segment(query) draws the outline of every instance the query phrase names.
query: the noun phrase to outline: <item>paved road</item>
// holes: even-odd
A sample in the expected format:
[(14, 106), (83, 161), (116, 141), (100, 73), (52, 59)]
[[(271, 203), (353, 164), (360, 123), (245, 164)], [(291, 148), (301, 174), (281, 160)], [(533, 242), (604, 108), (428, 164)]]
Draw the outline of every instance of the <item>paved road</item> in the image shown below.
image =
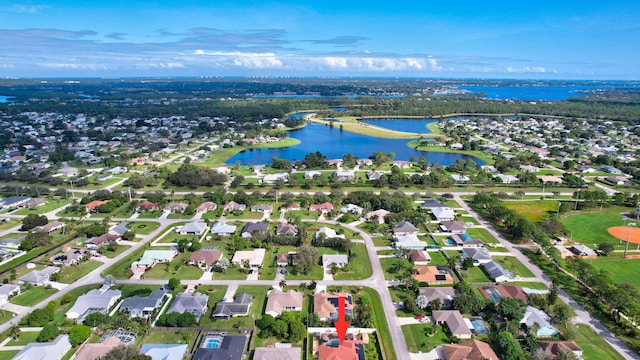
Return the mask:
[[(585, 324), (589, 325), (592, 330), (601, 337), (619, 353), (626, 359), (640, 359), (638, 355), (596, 319), (593, 317), (564, 291), (560, 289), (558, 293), (559, 298), (575, 310), (576, 315), (571, 322)], [(514, 245), (492, 227), (490, 223), (481, 219), (479, 215), (464, 202), (458, 194), (454, 194), (454, 200), (457, 202), (482, 225), (505, 247), (519, 260), (529, 269), (531, 270), (538, 279), (542, 279), (547, 286), (551, 286), (551, 279), (546, 275), (524, 255), (520, 251), (521, 246)]]

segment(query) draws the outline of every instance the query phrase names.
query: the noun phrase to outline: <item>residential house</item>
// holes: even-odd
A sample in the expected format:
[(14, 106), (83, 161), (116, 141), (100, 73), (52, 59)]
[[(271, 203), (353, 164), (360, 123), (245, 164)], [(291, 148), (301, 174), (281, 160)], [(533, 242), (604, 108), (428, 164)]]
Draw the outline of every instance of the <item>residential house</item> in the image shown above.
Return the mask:
[(245, 293), (242, 293), (235, 297), (234, 301), (230, 301), (222, 302), (218, 303), (212, 313), (212, 317), (221, 320), (228, 320), (232, 317), (237, 316), (244, 316), (248, 315), (251, 304), (252, 303), (253, 295)]
[(141, 318), (150, 319), (161, 306), (167, 293), (165, 288), (155, 290), (150, 294), (147, 297), (135, 296), (124, 299), (121, 304), (119, 309), (130, 315), (130, 318)]
[(520, 320), (520, 324), (528, 329), (534, 326), (532, 325), (538, 323), (538, 328), (535, 335), (537, 337), (552, 337), (557, 335), (558, 331), (551, 323), (551, 319), (549, 315), (543, 311), (532, 307), (531, 306), (527, 306), (525, 314), (522, 320)]
[(237, 227), (223, 222), (217, 222), (217, 223), (213, 225), (211, 229), (211, 233), (216, 235), (223, 236), (229, 236), (235, 233)]
[(527, 172), (534, 173), (540, 171), (540, 170), (538, 167), (529, 165), (520, 165), (519, 167), (523, 172)]
[(583, 359), (583, 349), (574, 341), (536, 341), (538, 347), (547, 355), (549, 359), (554, 360), (558, 358), (562, 353), (571, 353), (578, 359)]
[(51, 263), (62, 266), (70, 266), (75, 264), (87, 258), (89, 254), (86, 250), (83, 250), (75, 248), (67, 248), (65, 251), (63, 247), (63, 252), (55, 255), (50, 259)]
[(99, 206), (110, 202), (112, 200), (94, 200), (84, 205), (87, 212), (90, 213), (96, 212)]
[(448, 267), (440, 266), (415, 266), (417, 273), (410, 276), (419, 282), (423, 282), (429, 285), (454, 285), (454, 280), (452, 276)]
[(261, 222), (253, 223), (255, 222), (249, 222), (243, 227), (242, 232), (242, 237), (247, 238), (252, 236), (256, 233), (264, 233), (268, 230), (269, 226), (267, 223)]
[(91, 250), (95, 250), (106, 244), (111, 243), (109, 242), (119, 241), (121, 238), (121, 236), (115, 234), (107, 233), (97, 237), (95, 237), (88, 240), (84, 243), (85, 247)]
[(620, 175), (624, 174), (624, 172), (612, 166), (606, 165), (608, 166), (604, 166), (600, 167), (600, 170), (604, 172), (616, 175)]
[(5, 247), (16, 249), (20, 247), (21, 243), (25, 240), (26, 236), (18, 236), (20, 237), (10, 238), (5, 238), (1, 240), (0, 241), (0, 246)]
[(273, 206), (269, 204), (256, 204), (251, 206), (250, 211), (254, 212), (269, 213), (273, 212)]
[(498, 263), (494, 261), (489, 261), (483, 265), (485, 271), (492, 280), (496, 282), (506, 282), (515, 279), (515, 275), (511, 272), (505, 269)]
[(411, 223), (407, 221), (402, 221), (395, 224), (392, 230), (393, 234), (397, 236), (400, 235), (400, 236), (405, 235), (417, 235), (419, 232), (418, 228)]
[(109, 309), (111, 309), (121, 297), (121, 290), (112, 290), (105, 286), (101, 287), (103, 288), (90, 290), (85, 294), (78, 297), (74, 305), (66, 313), (66, 318), (75, 320), (78, 323), (82, 323), (88, 314), (98, 312), (104, 314), (108, 313)]
[(327, 213), (333, 210), (333, 206), (334, 207), (331, 203), (325, 202), (326, 203), (317, 204), (313, 204), (309, 205), (309, 211), (315, 211), (323, 213)]
[(431, 258), (428, 252), (424, 250), (413, 250), (408, 252), (407, 257), (414, 265), (428, 265), (428, 264), (431, 260)]
[(101, 342), (97, 343), (86, 343), (80, 347), (78, 351), (75, 355), (74, 360), (95, 360), (104, 358), (112, 349), (118, 346), (123, 344), (120, 338), (116, 336), (109, 336)]
[(129, 226), (128, 222), (124, 221), (111, 228), (107, 233), (121, 236), (128, 231), (129, 231), (128, 224)]
[(376, 181), (380, 179), (383, 175), (383, 173), (378, 171), (367, 171), (366, 174), (367, 179), (370, 180)]
[(234, 211), (243, 211), (246, 209), (246, 205), (245, 204), (241, 204), (234, 201), (229, 201), (223, 208), (223, 209), (225, 212)]
[(408, 235), (394, 235), (393, 240), (394, 238), (394, 248), (398, 249), (411, 250), (423, 250), (427, 248), (428, 244), (418, 238), (418, 236), (414, 234)]
[(477, 239), (474, 239), (467, 234), (465, 233), (460, 233), (456, 234), (452, 234), (450, 237), (451, 241), (457, 246), (466, 247), (480, 247), (484, 246), (484, 244), (481, 240)]
[(368, 219), (377, 218), (378, 222), (378, 224), (383, 224), (385, 221), (386, 216), (390, 213), (390, 212), (384, 209), (379, 209), (374, 211), (368, 212), (365, 216), (365, 218)]
[(289, 174), (287, 173), (277, 173), (275, 174), (267, 174), (263, 177), (262, 182), (262, 183), (267, 184), (274, 184), (278, 182), (279, 181), (288, 182), (289, 180)]
[(320, 239), (321, 237), (328, 238), (340, 238), (345, 239), (345, 235), (341, 234), (337, 234), (335, 230), (331, 228), (327, 227), (322, 227), (315, 233), (314, 238), (316, 239)]
[(450, 174), (451, 178), (457, 183), (469, 183), (471, 179), (470, 178), (470, 177), (466, 175), (456, 174)]
[(298, 203), (294, 203), (296, 204), (286, 204), (281, 206), (280, 209), (281, 212), (294, 211), (300, 210), (300, 204)]
[(627, 186), (632, 185), (632, 183), (628, 178), (621, 176), (607, 176), (609, 177), (605, 177), (605, 181), (617, 186)]
[(43, 225), (34, 227), (31, 232), (45, 232), (49, 234), (51, 234), (60, 229), (64, 228), (65, 224), (65, 223), (58, 221), (54, 221)]
[(558, 185), (563, 183), (563, 179), (562, 178), (557, 176), (544, 175), (540, 175), (536, 177), (544, 184), (549, 184), (549, 183)]
[(275, 347), (256, 347), (254, 353), (253, 360), (300, 360), (302, 355), (302, 348), (298, 347), (289, 347), (277, 346), (277, 343)]
[(448, 207), (438, 207), (440, 208), (435, 208), (431, 210), (433, 216), (436, 220), (440, 222), (445, 221), (450, 221), (455, 220), (455, 214), (454, 210)]
[(234, 264), (241, 265), (246, 263), (252, 268), (256, 269), (262, 267), (266, 250), (261, 248), (260, 249), (256, 249), (245, 251), (236, 251), (233, 257), (231, 262)]
[(39, 198), (32, 198), (22, 205), (30, 209), (35, 209), (46, 204), (46, 203), (43, 199)]
[(463, 233), (467, 231), (467, 227), (464, 222), (460, 221), (450, 220), (444, 220), (446, 221), (441, 221), (439, 226), (441, 230), (441, 231), (446, 232), (457, 234)]
[(597, 257), (597, 253), (594, 250), (583, 244), (573, 244), (569, 249), (576, 257), (587, 258), (593, 258)]
[(482, 264), (486, 264), (488, 262), (492, 260), (492, 256), (486, 248), (482, 247), (466, 247), (462, 249), (461, 259), (464, 260), (468, 258), (473, 260), (473, 265), (478, 266)]
[(293, 260), (294, 253), (280, 253), (276, 255), (276, 263), (278, 267), (284, 267), (288, 266), (289, 262)]
[(439, 300), (442, 308), (451, 308), (453, 305), (453, 301), (454, 297), (458, 295), (459, 291), (452, 287), (422, 287), (418, 289), (420, 295), (424, 295), (427, 299), (429, 303), (435, 300)]
[(141, 203), (138, 204), (136, 208), (137, 212), (151, 211), (155, 211), (159, 209), (159, 205), (160, 204), (146, 200)]
[(434, 310), (432, 313), (433, 320), (437, 325), (441, 325), (446, 324), (450, 331), (452, 335), (457, 337), (461, 339), (471, 339), (472, 333), (469, 327), (462, 316), (462, 314), (457, 310)]
[(519, 183), (520, 181), (521, 180), (517, 177), (513, 175), (511, 175), (497, 174), (496, 176), (501, 179), (502, 183), (505, 184)]
[(372, 166), (373, 164), (373, 160), (371, 159), (356, 159), (356, 164), (359, 166)]
[(197, 206), (195, 210), (198, 212), (200, 212), (204, 213), (208, 211), (212, 211), (216, 210), (217, 206), (218, 205), (214, 202), (210, 201), (206, 201)]
[(65, 354), (72, 348), (68, 334), (60, 335), (52, 342), (32, 342), (27, 345), (17, 354), (11, 360), (57, 360), (62, 359)]
[(20, 294), (20, 286), (11, 284), (4, 284), (0, 285), (0, 306), (1, 306), (7, 303), (11, 297), (15, 296)]
[(364, 344), (362, 340), (344, 340), (342, 343), (335, 347), (324, 345), (319, 346), (318, 356), (320, 360), (361, 360), (365, 359), (364, 348)]
[(336, 170), (335, 173), (338, 180), (339, 181), (354, 181), (355, 179), (355, 171), (351, 170)]
[(305, 171), (304, 174), (304, 178), (307, 179), (312, 179), (317, 176), (321, 176), (322, 174), (321, 172), (317, 171)]
[(184, 212), (188, 206), (188, 204), (187, 203), (177, 202), (171, 202), (165, 206), (163, 210), (164, 212), (175, 213), (184, 213)]
[(351, 294), (345, 293), (339, 293), (331, 294), (324, 292), (314, 294), (314, 311), (318, 316), (320, 321), (336, 321), (338, 318), (338, 297), (345, 297), (345, 315), (349, 317), (353, 316), (354, 303)]
[(184, 225), (180, 228), (179, 233), (182, 235), (200, 235), (204, 234), (207, 230), (208, 229), (208, 225), (203, 221), (193, 221)]
[(287, 235), (294, 236), (298, 234), (299, 230), (298, 226), (286, 223), (279, 223), (276, 227), (275, 233), (278, 235)]
[(34, 270), (18, 278), (18, 281), (22, 283), (29, 283), (35, 286), (41, 286), (49, 284), (51, 275), (59, 272), (61, 268), (53, 266), (49, 266), (41, 270)]
[(499, 303), (502, 298), (513, 298), (522, 300), (526, 303), (528, 301), (528, 297), (520, 285), (505, 285), (501, 284), (499, 285), (488, 285), (481, 288), (480, 291), (486, 299), (491, 299), (495, 303)]
[(352, 204), (348, 204), (342, 207), (341, 206), (340, 212), (343, 213), (349, 213), (353, 215), (360, 215), (362, 214), (364, 210), (362, 207)]
[(1, 203), (3, 208), (13, 208), (20, 207), (24, 205), (30, 200), (31, 200), (31, 197), (25, 196), (12, 196), (5, 198)]
[(271, 290), (267, 296), (267, 301), (264, 313), (275, 317), (279, 317), (283, 311), (302, 311), (304, 294), (291, 289), (291, 290), (284, 292), (277, 290)]
[(440, 347), (445, 356), (445, 360), (500, 360), (492, 349), (489, 344), (475, 339), (470, 339), (458, 344), (444, 344)]
[(348, 263), (348, 256), (346, 255), (336, 254), (330, 255), (332, 254), (326, 254), (322, 256), (322, 262), (324, 267), (330, 266), (331, 264), (335, 264), (339, 267), (341, 268), (347, 265)]
[(426, 199), (420, 204), (421, 208), (426, 209), (432, 210), (436, 208), (444, 208), (448, 207), (447, 205), (435, 199)]
[(407, 161), (399, 160), (397, 160), (392, 162), (392, 166), (395, 166), (402, 169), (410, 169), (412, 166), (411, 162)]
[(242, 360), (245, 346), (247, 340), (246, 336), (233, 336), (225, 335), (218, 348), (206, 348), (200, 347), (195, 353), (192, 358), (192, 360)]
[(139, 261), (133, 263), (132, 266), (143, 267), (147, 269), (153, 267), (157, 263), (162, 263), (171, 262), (178, 253), (176, 250), (146, 250)]
[(182, 314), (187, 312), (193, 314), (198, 322), (201, 317), (207, 310), (207, 305), (209, 297), (205, 294), (196, 292), (191, 293), (193, 294), (185, 293), (180, 293), (176, 295), (174, 300), (171, 305), (166, 312), (165, 314), (176, 313)]
[(209, 269), (217, 263), (221, 259), (223, 255), (221, 251), (210, 249), (203, 249), (193, 252), (192, 252), (188, 260), (189, 264), (197, 266), (202, 269)]
[(189, 355), (188, 344), (143, 344), (140, 350), (140, 354), (149, 356), (153, 360), (181, 360)]

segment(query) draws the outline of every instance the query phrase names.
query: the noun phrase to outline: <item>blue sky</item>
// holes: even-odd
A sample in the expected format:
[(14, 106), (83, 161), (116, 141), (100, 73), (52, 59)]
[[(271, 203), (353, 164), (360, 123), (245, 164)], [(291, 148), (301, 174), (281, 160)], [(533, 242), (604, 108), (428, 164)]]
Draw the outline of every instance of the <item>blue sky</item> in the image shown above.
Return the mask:
[(143, 76), (393, 76), (552, 79), (640, 79), (640, 4), (636, 1), (617, 0), (612, 2), (584, 0), (528, 1), (351, 1), (200, 1), (182, 0), (134, 1), (112, 0), (100, 2), (65, 0), (52, 1), (0, 0), (0, 77), (88, 77)]

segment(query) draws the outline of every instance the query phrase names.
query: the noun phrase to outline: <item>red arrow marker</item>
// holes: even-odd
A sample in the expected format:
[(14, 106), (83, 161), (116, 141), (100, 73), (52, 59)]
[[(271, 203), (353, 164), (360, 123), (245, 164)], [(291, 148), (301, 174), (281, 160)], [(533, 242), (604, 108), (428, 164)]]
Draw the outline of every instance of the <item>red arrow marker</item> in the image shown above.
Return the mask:
[(350, 322), (345, 321), (345, 297), (341, 295), (338, 299), (338, 320), (333, 323), (337, 331), (341, 346), (347, 333), (348, 326), (349, 328)]

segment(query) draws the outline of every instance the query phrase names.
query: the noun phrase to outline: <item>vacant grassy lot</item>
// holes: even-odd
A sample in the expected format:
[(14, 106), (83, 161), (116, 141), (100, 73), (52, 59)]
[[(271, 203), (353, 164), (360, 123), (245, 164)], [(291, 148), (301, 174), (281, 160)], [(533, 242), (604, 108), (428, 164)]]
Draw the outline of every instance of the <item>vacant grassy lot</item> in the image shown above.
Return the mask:
[(333, 278), (337, 280), (349, 280), (364, 279), (369, 277), (373, 274), (370, 261), (365, 244), (356, 243), (352, 245), (351, 253), (352, 251), (352, 257), (349, 261), (349, 272), (345, 272), (339, 271)]
[(481, 228), (470, 228), (468, 229), (467, 230), (467, 234), (473, 238), (482, 240), (483, 242), (492, 244), (498, 242), (489, 232), (488, 230)]
[(72, 201), (69, 199), (60, 199), (58, 200), (46, 200), (46, 204), (36, 208), (30, 209), (31, 208), (26, 208), (15, 211), (13, 214), (17, 215), (42, 214), (49, 212), (67, 204)]
[(533, 277), (534, 275), (529, 269), (516, 258), (512, 256), (497, 256), (492, 258), (494, 261), (500, 264), (506, 269), (512, 271), (516, 276), (527, 277)]
[(603, 359), (621, 360), (625, 359), (598, 335), (594, 333), (588, 325), (584, 324), (578, 324), (576, 334), (575, 340), (583, 350), (583, 358), (586, 360), (598, 360)]
[(25, 292), (13, 298), (12, 303), (22, 306), (32, 306), (40, 302), (58, 291), (52, 288), (51, 289), (41, 286), (37, 287), (33, 287)]
[(198, 332), (192, 331), (186, 331), (178, 329), (175, 331), (154, 331), (150, 332), (148, 336), (144, 339), (144, 343), (151, 344), (189, 344), (191, 348), (194, 345)]
[(547, 215), (556, 213), (558, 209), (558, 201), (554, 200), (534, 201), (526, 201), (505, 201), (504, 204), (507, 208), (514, 210), (526, 218), (534, 222), (538, 222)]
[(420, 351), (424, 352), (428, 352), (440, 345), (450, 343), (449, 337), (444, 332), (442, 326), (437, 326), (437, 332), (432, 336), (426, 336), (425, 330), (428, 325), (426, 324), (414, 324), (412, 325), (405, 325), (401, 327), (407, 345), (410, 352), (415, 353)]
[(76, 265), (62, 267), (60, 273), (60, 277), (58, 281), (62, 283), (70, 284), (83, 277), (92, 271), (104, 264), (99, 261), (87, 260), (89, 261), (84, 261)]
[(608, 233), (607, 230), (610, 227), (623, 225), (623, 221), (620, 214), (629, 210), (628, 208), (617, 207), (605, 208), (601, 211), (595, 210), (588, 212), (581, 212), (567, 216), (561, 221), (571, 234), (574, 242), (581, 242), (591, 247), (593, 244), (608, 243), (612, 244), (618, 249), (624, 249), (624, 244), (619, 245), (619, 240)]
[(544, 283), (538, 282), (509, 282), (510, 285), (519, 285), (524, 288), (528, 288), (538, 290), (548, 290), (548, 288)]
[(108, 258), (113, 258), (117, 256), (129, 248), (131, 246), (125, 245), (117, 245), (115, 251), (109, 251), (105, 245), (101, 250), (102, 255)]
[(461, 270), (459, 271), (463, 278), (465, 282), (470, 283), (480, 283), (491, 282), (491, 281), (480, 267), (473, 266), (469, 269), (465, 270)]
[(623, 253), (612, 253), (607, 256), (603, 256), (590, 260), (590, 261), (596, 268), (604, 270), (610, 273), (611, 277), (615, 282), (620, 283), (626, 282), (636, 286), (636, 288), (640, 289), (640, 277), (636, 276), (630, 276), (631, 273), (640, 266), (640, 259), (625, 259), (622, 257)]
[(145, 221), (141, 222), (134, 222), (131, 224), (131, 228), (136, 234), (145, 235), (146, 235), (158, 228), (160, 224), (155, 222)]

